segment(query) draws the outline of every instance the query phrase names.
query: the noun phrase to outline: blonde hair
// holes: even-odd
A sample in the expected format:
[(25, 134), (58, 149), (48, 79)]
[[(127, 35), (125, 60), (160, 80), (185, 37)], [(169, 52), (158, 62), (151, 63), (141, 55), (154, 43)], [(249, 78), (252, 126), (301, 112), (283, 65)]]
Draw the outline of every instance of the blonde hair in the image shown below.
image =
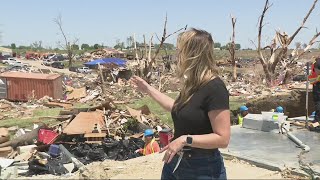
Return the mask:
[(192, 28), (189, 30), (180, 34), (177, 41), (177, 51), (178, 64), (177, 73), (178, 77), (182, 82), (182, 86), (179, 97), (176, 102), (174, 108), (182, 108), (191, 98), (196, 91), (201, 87), (206, 84), (211, 80), (218, 75), (218, 70), (217, 70), (213, 52), (214, 48), (213, 44), (214, 44), (211, 34), (205, 31)]

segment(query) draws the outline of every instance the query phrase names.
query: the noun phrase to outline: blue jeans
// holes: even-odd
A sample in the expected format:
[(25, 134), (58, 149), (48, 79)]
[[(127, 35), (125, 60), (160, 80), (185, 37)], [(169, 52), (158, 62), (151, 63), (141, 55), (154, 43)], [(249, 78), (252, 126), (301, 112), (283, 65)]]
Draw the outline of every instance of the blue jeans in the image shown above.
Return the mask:
[(202, 156), (187, 158), (189, 157), (183, 157), (176, 171), (173, 174), (173, 171), (177, 163), (179, 156), (175, 156), (170, 163), (166, 164), (164, 164), (161, 177), (162, 180), (167, 179), (173, 180), (178, 179), (195, 179), (193, 180), (200, 179), (227, 179), (225, 166), (224, 165), (223, 159), (219, 151), (217, 150), (218, 151), (211, 156)]

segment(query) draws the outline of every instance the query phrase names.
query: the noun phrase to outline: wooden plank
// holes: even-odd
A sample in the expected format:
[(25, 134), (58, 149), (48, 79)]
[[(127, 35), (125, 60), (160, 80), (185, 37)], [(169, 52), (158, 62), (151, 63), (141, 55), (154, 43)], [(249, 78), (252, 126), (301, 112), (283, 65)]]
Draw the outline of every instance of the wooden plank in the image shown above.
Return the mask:
[(86, 138), (97, 137), (106, 137), (107, 134), (105, 133), (87, 133), (83, 136)]
[(13, 148), (10, 146), (6, 146), (8, 147), (4, 147), (0, 148), (0, 157), (6, 157), (12, 152)]
[(314, 122), (316, 123), (312, 123), (311, 122), (310, 127), (315, 128), (319, 126), (320, 125), (319, 122)]

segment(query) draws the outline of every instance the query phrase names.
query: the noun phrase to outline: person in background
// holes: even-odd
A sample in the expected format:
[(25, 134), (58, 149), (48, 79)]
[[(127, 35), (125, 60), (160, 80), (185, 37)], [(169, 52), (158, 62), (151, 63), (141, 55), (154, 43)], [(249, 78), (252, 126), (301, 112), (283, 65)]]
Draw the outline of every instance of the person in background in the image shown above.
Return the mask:
[(238, 122), (236, 122), (240, 125), (244, 124), (243, 123), (243, 119), (248, 113), (248, 108), (245, 106), (240, 106), (239, 111), (240, 109), (240, 114), (238, 116)]
[(223, 81), (220, 79), (214, 56), (214, 43), (211, 34), (205, 31), (193, 28), (179, 34), (177, 42), (177, 77), (181, 83), (181, 91), (176, 101), (150, 85), (140, 77), (134, 76), (131, 81), (134, 86), (140, 91), (149, 95), (166, 110), (170, 112), (174, 123), (174, 137), (172, 141), (159, 152), (165, 152), (163, 159), (164, 163), (162, 171), (161, 179), (227, 179), (223, 158), (218, 148), (226, 148), (230, 140), (230, 121), (229, 98), (229, 93)]
[(275, 112), (280, 113), (284, 113), (284, 108), (282, 106), (278, 106), (275, 111)]
[(320, 57), (317, 57), (311, 67), (311, 74), (308, 78), (310, 82), (313, 86), (313, 99), (315, 106), (315, 115), (313, 123), (319, 122), (320, 118)]
[(314, 118), (316, 113), (314, 110), (311, 115), (308, 117), (310, 117)]
[(147, 129), (146, 131), (145, 129), (144, 135), (145, 141), (145, 145), (143, 149), (139, 149), (134, 152), (139, 153), (143, 155), (147, 155), (155, 153), (160, 151), (160, 149), (159, 145), (157, 141), (155, 141), (154, 133), (152, 129)]

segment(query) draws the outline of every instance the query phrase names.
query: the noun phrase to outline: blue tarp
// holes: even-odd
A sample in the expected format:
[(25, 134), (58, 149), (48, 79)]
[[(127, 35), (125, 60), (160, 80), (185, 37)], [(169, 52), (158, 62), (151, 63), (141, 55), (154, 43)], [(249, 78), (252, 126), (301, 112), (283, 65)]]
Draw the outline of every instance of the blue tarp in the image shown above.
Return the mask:
[(98, 59), (90, 62), (85, 63), (84, 65), (90, 66), (95, 65), (102, 64), (100, 65), (104, 64), (113, 63), (118, 65), (119, 66), (125, 66), (126, 64), (126, 60), (121, 59), (117, 58), (106, 58), (102, 59)]

